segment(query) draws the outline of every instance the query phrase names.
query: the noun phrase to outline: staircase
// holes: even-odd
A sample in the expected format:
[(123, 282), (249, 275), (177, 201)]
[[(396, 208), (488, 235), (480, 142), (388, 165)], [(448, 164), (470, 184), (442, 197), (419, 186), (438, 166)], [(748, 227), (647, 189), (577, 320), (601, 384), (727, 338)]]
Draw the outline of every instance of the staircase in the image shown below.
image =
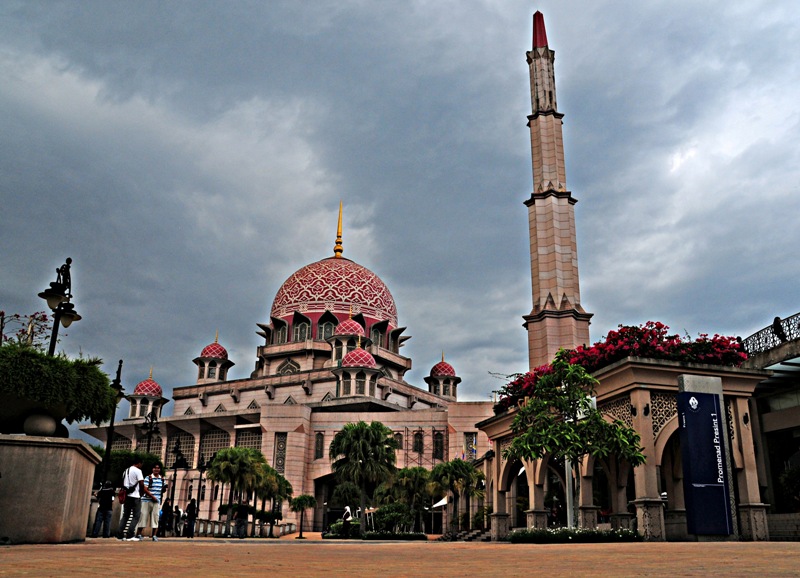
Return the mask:
[(448, 541), (471, 542), (487, 542), (491, 541), (491, 533), (490, 529), (479, 529), (475, 530), (469, 530), (457, 532), (447, 532), (437, 539), (437, 541)]

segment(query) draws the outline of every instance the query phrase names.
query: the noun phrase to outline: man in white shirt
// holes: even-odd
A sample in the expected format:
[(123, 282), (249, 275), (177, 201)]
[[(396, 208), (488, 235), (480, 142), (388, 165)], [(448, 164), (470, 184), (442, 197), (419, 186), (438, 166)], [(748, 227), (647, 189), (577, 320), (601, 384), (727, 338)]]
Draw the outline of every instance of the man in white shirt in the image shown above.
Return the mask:
[(118, 539), (129, 541), (139, 541), (140, 539), (134, 536), (141, 510), (141, 495), (145, 494), (155, 501), (155, 497), (144, 484), (144, 478), (141, 469), (143, 460), (140, 456), (135, 456), (130, 467), (123, 472), (122, 482), (123, 486), (128, 490), (127, 496), (123, 505), (123, 516), (121, 522), (121, 530)]

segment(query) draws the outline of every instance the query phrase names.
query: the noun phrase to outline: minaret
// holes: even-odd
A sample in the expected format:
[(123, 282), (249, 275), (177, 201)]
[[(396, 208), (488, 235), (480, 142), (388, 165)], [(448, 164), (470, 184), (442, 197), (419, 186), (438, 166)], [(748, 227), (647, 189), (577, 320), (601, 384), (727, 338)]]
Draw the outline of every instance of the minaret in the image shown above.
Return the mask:
[(580, 297), (574, 205), (576, 201), (567, 189), (562, 132), (562, 115), (557, 109), (554, 63), (555, 54), (548, 46), (543, 16), (538, 10), (533, 17), (533, 48), (526, 55), (530, 70), (532, 114), (528, 118), (531, 135), (533, 182), (533, 193), (525, 203), (528, 207), (531, 261), (533, 309), (524, 319), (528, 333), (529, 363), (531, 369), (550, 362), (559, 348), (572, 348), (589, 342), (589, 325), (592, 314), (585, 312), (580, 304)]

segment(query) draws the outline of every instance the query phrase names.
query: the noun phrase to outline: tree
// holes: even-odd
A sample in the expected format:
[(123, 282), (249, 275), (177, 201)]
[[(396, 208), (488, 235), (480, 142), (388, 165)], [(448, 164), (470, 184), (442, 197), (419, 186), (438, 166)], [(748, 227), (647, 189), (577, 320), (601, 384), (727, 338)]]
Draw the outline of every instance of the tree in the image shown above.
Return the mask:
[(395, 472), (396, 450), (399, 446), (390, 429), (380, 422), (374, 421), (368, 424), (362, 420), (357, 423), (347, 423), (335, 436), (331, 443), (329, 453), (333, 472), (340, 482), (348, 481), (358, 486), (360, 493), (360, 527), (365, 528), (366, 497), (368, 484), (376, 484), (392, 476)]
[(437, 464), (430, 473), (430, 486), (434, 494), (442, 497), (449, 491), (453, 496), (453, 513), (450, 524), (459, 527), (459, 503), (461, 497), (482, 496), (484, 491), (479, 488), (480, 481), (484, 479), (484, 474), (470, 462), (458, 458), (450, 461)]
[(394, 476), (380, 485), (376, 491), (376, 496), (381, 495), (380, 501), (386, 504), (396, 502), (407, 505), (414, 520), (415, 529), (423, 530), (422, 517), (426, 503), (428, 503), (431, 495), (429, 484), (430, 480), (430, 472), (426, 468), (418, 466), (398, 470)]
[[(293, 490), (291, 484), (280, 473), (265, 462), (256, 464), (254, 482), (254, 499), (261, 499), (261, 510), (265, 511), (266, 500), (272, 500), (272, 504), (273, 510), (277, 501), (291, 497)], [(274, 524), (279, 515), (272, 511), (263, 517), (270, 525), (269, 537), (272, 537)]]
[(290, 500), (290, 509), (294, 512), (300, 512), (300, 532), (297, 539), (303, 539), (304, 514), (307, 509), (316, 507), (317, 502), (313, 495), (303, 494)]
[[(32, 347), (42, 352), (46, 351), (49, 343), (48, 338), (52, 329), (52, 319), (43, 311), (35, 312), (27, 316), (16, 314), (7, 315), (4, 311), (0, 311), (0, 346), (8, 342), (14, 342), (18, 344)], [(11, 333), (15, 329), (15, 333)]]
[(502, 454), (506, 459), (537, 460), (549, 455), (558, 460), (565, 459), (575, 461), (588, 454), (601, 459), (615, 454), (637, 467), (645, 462), (638, 434), (619, 420), (610, 423), (604, 420), (601, 414), (592, 404), (591, 398), (595, 393), (596, 380), (581, 366), (569, 363), (569, 352), (560, 350), (552, 363), (552, 371), (538, 376), (533, 384), (532, 395), (520, 401), (518, 410), (511, 427), (514, 437), (510, 445)]
[(230, 533), (230, 521), (232, 517), (234, 494), (254, 487), (256, 479), (256, 470), (259, 464), (267, 462), (260, 451), (249, 448), (237, 447), (229, 447), (217, 451), (210, 464), (207, 474), (208, 479), (229, 485), (228, 513), (226, 517), (226, 535)]

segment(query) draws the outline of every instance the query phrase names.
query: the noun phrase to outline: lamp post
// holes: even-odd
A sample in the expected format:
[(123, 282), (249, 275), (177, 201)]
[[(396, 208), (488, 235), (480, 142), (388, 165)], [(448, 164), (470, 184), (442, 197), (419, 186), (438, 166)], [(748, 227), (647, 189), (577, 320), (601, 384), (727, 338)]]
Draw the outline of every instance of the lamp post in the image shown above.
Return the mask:
[(171, 490), (171, 502), (174, 508), (175, 502), (175, 496), (177, 477), (177, 471), (179, 468), (184, 469), (188, 469), (188, 464), (186, 458), (184, 457), (180, 448), (179, 440), (176, 439), (172, 453), (176, 456), (173, 465), (174, 473), (173, 478), (173, 482)]
[(200, 506), (204, 496), (203, 485), (203, 477), (205, 472), (208, 468), (208, 464), (204, 461), (204, 455), (201, 453), (199, 457), (198, 465), (197, 467), (199, 471), (200, 475), (198, 489), (198, 497), (197, 512), (199, 516), (200, 510)]
[(123, 361), (119, 360), (116, 376), (110, 385), (116, 392), (116, 397), (117, 403), (115, 406), (108, 429), (106, 446), (103, 459), (102, 474), (102, 478), (101, 483), (107, 481), (110, 465), (111, 449), (113, 441), (114, 431), (114, 425), (117, 407), (119, 403), (124, 397), (123, 389), (121, 383), (121, 372)]
[(145, 421), (142, 427), (146, 430), (147, 443), (146, 450), (148, 454), (150, 454), (151, 448), (151, 442), (153, 435), (160, 435), (157, 412), (153, 410), (145, 416)]
[(59, 322), (66, 328), (74, 321), (78, 321), (82, 318), (74, 309), (74, 305), (68, 301), (72, 298), (71, 289), (71, 278), (70, 269), (72, 258), (67, 258), (65, 264), (56, 270), (57, 278), (55, 282), (51, 282), (49, 288), (37, 295), (44, 299), (54, 314), (53, 325), (48, 355), (53, 357), (57, 341)]

